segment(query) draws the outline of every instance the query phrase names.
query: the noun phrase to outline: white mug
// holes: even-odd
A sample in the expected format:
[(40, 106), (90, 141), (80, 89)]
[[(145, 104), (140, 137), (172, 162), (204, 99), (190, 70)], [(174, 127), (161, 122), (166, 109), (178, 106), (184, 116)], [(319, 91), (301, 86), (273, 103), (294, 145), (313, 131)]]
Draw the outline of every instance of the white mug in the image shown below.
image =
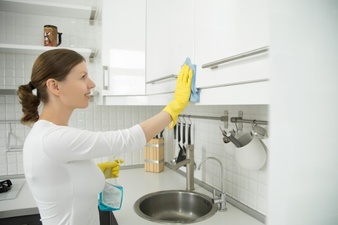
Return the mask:
[(250, 170), (258, 170), (262, 168), (265, 164), (267, 157), (265, 146), (256, 136), (252, 136), (251, 134), (247, 133), (238, 138), (238, 141), (244, 146), (237, 148), (236, 147), (235, 157), (239, 165), (243, 168)]

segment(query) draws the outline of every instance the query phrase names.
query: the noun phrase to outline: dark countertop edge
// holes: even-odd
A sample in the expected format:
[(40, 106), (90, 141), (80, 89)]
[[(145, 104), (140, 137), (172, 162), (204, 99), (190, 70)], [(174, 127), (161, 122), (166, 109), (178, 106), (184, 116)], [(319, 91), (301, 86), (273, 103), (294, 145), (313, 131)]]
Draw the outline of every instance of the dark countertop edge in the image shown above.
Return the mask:
[(19, 174), (15, 175), (6, 175), (0, 176), (0, 180), (14, 179), (18, 179), (25, 178), (24, 174)]
[(15, 217), (30, 215), (40, 214), (39, 213), (38, 208), (36, 207), (32, 208), (20, 209), (15, 210), (3, 211), (0, 212), (0, 219)]

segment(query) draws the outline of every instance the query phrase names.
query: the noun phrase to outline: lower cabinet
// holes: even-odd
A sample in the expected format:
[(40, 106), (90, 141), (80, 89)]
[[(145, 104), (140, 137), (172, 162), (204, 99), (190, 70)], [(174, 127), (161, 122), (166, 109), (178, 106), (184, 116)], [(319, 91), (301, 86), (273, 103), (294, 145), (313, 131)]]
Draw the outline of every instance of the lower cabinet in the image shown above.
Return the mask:
[(113, 213), (114, 212), (103, 211), (99, 211), (100, 215), (100, 225), (118, 225), (117, 221)]

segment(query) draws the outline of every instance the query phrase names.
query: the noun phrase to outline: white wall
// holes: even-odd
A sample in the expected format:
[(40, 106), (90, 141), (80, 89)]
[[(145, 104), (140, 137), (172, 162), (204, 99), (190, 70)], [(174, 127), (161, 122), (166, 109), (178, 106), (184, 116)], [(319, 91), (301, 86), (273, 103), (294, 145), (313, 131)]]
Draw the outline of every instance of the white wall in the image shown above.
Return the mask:
[[(266, 214), (267, 208), (267, 177), (268, 173), (266, 165), (261, 171), (248, 171), (239, 167), (234, 158), (234, 144), (223, 144), (219, 126), (224, 126), (221, 121), (193, 119), (193, 142), (195, 146), (195, 153), (197, 165), (205, 156), (213, 156), (219, 158), (224, 164), (224, 174), (225, 189), (228, 195), (238, 200), (261, 213)], [(77, 24), (79, 47), (95, 47), (99, 41), (96, 34), (100, 32), (98, 26), (90, 26), (88, 21), (64, 18), (12, 13), (0, 11), (0, 43), (9, 43), (42, 45), (42, 30), (44, 24), (53, 24), (58, 26), (60, 31), (64, 33), (62, 46), (70, 46), (67, 37), (71, 31), (68, 26), (72, 21)], [(132, 107), (102, 106), (91, 104), (86, 110), (76, 110), (71, 119), (70, 125), (78, 128), (99, 131), (112, 130), (129, 127), (153, 115), (161, 110), (160, 106), (153, 107), (137, 106)], [(28, 83), (30, 79), (30, 73), (32, 65), (37, 55), (25, 55), (0, 53), (0, 88), (15, 88), (19, 85)], [(229, 110), (229, 117), (236, 116), (240, 110), (244, 112), (244, 117), (249, 119), (268, 120), (268, 106), (199, 106), (189, 105), (184, 114), (203, 115), (219, 117), (223, 115), (224, 110)], [(22, 152), (6, 153), (6, 142), (9, 125), (0, 124), (0, 175), (23, 174)], [(21, 107), (16, 96), (0, 96), (0, 118), (6, 120), (19, 120), (21, 116)], [(211, 161), (207, 161), (200, 171), (196, 171), (196, 177), (220, 189), (220, 171), (218, 165)], [(173, 159), (177, 145), (173, 140), (173, 131), (165, 130), (166, 146), (166, 160)], [(17, 139), (12, 139), (12, 143), (16, 145), (22, 145), (30, 129), (20, 124), (15, 124), (12, 131), (17, 135)], [(126, 160), (125, 165), (138, 165), (143, 163), (143, 148), (138, 151), (119, 156)], [(96, 0), (86, 1), (67, 0), (66, 3), (96, 5)], [(95, 75), (98, 60), (93, 63), (87, 63), (90, 74)], [(249, 132), (251, 124), (244, 124), (244, 131)], [(235, 124), (229, 123), (228, 131), (235, 128)], [(95, 159), (98, 161), (107, 160), (105, 159)], [(186, 187), (177, 187), (183, 189)]]
[(272, 101), (270, 114), (271, 126), (270, 150), (268, 219), (267, 224), (272, 225), (338, 225), (338, 172), (337, 130), (338, 118), (338, 43), (338, 1), (320, 0), (303, 0), (299, 1), (289, 0), (273, 0), (271, 6), (271, 36), (272, 94)]

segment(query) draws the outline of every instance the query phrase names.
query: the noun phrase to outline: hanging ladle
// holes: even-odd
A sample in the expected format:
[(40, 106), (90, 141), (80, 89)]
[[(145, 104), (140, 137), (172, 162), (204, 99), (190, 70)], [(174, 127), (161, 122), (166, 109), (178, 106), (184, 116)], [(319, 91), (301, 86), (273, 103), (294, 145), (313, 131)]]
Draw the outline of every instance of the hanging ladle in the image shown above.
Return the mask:
[(232, 142), (236, 147), (242, 147), (242, 144), (233, 136), (231, 132), (229, 133), (228, 133), (220, 127), (221, 130), (224, 137), (223, 138), (224, 143), (228, 143), (228, 141)]
[(230, 140), (227, 136), (225, 130), (224, 130), (220, 127), (219, 127), (222, 133), (223, 137), (223, 142), (227, 144), (228, 142), (229, 144)]

